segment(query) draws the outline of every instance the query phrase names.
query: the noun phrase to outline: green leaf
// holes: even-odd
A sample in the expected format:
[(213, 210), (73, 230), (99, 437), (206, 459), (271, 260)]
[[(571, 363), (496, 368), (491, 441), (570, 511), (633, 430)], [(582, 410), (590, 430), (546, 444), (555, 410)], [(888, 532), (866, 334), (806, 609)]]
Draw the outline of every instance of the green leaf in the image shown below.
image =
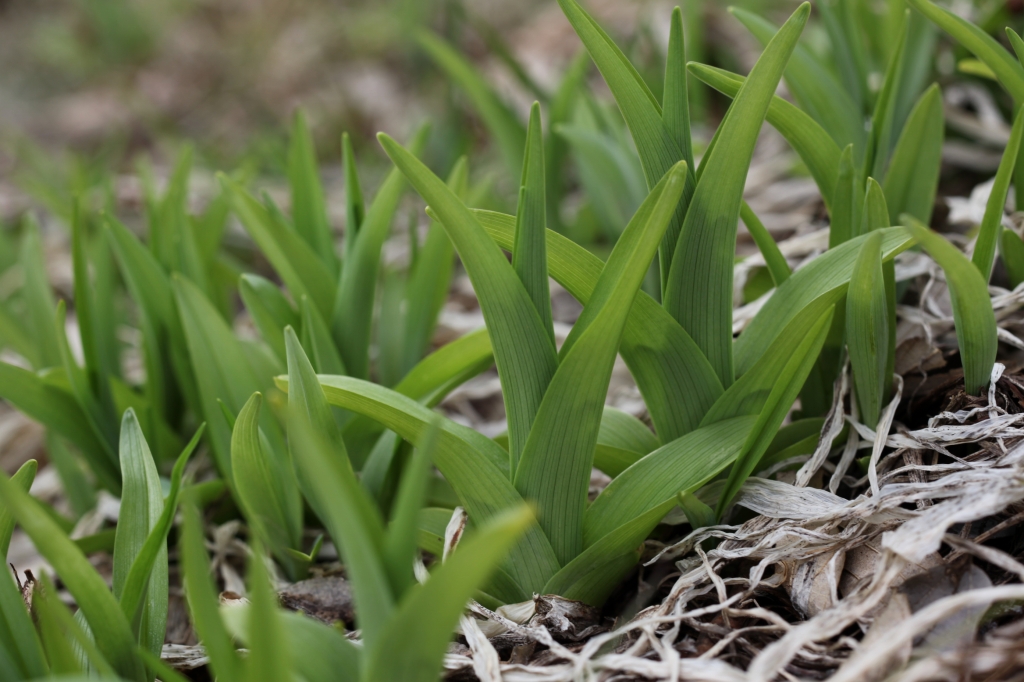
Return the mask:
[[(523, 499), (508, 479), (508, 457), (506, 452), (489, 438), (467, 427), (443, 419), (434, 463), (455, 490), (471, 518), (479, 523), (521, 503)], [(413, 445), (419, 446), (437, 414), (406, 396), (368, 382), (347, 377), (321, 376), (319, 380), (328, 402), (332, 405), (372, 417)], [(508, 571), (527, 593), (540, 590), (546, 581), (559, 567), (550, 544), (537, 526), (525, 533), (524, 540), (511, 551)], [(289, 386), (279, 382), (284, 390)]]
[(868, 147), (868, 153), (863, 165), (864, 171), (869, 176), (882, 177), (889, 160), (896, 121), (895, 119), (896, 107), (905, 59), (907, 41), (909, 30), (909, 22), (901, 22), (898, 41), (890, 51), (889, 59), (880, 91), (876, 99), (871, 121), (871, 126)]
[(676, 7), (671, 14), (669, 40), (666, 61), (663, 102), (663, 121), (682, 153), (682, 158), (690, 169), (695, 169), (692, 147), (688, 94), (689, 90), (686, 63), (686, 50), (681, 8)]
[(368, 646), (376, 642), (394, 610), (395, 596), (390, 585), (382, 553), (384, 525), (377, 509), (355, 476), (340, 434), (320, 384), (293, 331), (286, 328), (289, 374), (288, 428), (290, 446), (301, 486), (312, 507), (321, 518), (343, 557), (351, 580), (360, 626)]
[[(829, 250), (793, 274), (769, 299), (735, 342), (735, 349), (737, 373), (741, 375), (750, 369), (795, 316), (811, 302), (826, 294), (830, 304), (838, 302), (846, 291), (855, 261), (865, 238), (860, 236)], [(882, 252), (884, 261), (892, 260), (896, 254), (910, 247), (913, 241), (906, 229), (898, 227), (880, 229), (883, 236)]]
[(933, 85), (921, 96), (908, 118), (894, 150), (884, 181), (885, 196), (889, 207), (889, 225), (896, 224), (899, 216), (904, 213), (909, 213), (926, 224), (930, 221), (940, 172), (944, 127), (941, 93), (937, 85)]
[[(33, 626), (32, 618), (27, 610), (22, 596), (15, 582), (12, 572), (5, 570), (0, 578), (0, 673), (4, 674), (4, 679), (16, 680), (43, 677), (47, 670), (47, 663), (41, 643)], [(11, 480), (20, 487), (24, 487), (24, 478), (17, 481), (18, 473)], [(5, 507), (0, 513), (10, 517)], [(6, 558), (6, 546), (3, 554)]]
[(1002, 232), (1002, 221), (1005, 210), (1006, 200), (1021, 146), (1021, 140), (1024, 130), (1024, 108), (1017, 113), (1009, 139), (999, 166), (985, 210), (979, 231), (972, 260), (986, 282), (990, 277), (995, 256), (996, 247)]
[(356, 237), (365, 218), (365, 207), (364, 200), (349, 134), (345, 131), (342, 135), (342, 160), (344, 173), (346, 218), (345, 227), (345, 257), (352, 253)]
[[(665, 443), (694, 429), (723, 390), (711, 366), (690, 337), (674, 319), (647, 294), (642, 291), (637, 294), (622, 336), (620, 351), (643, 395), (660, 439)], [(551, 276), (563, 286), (579, 301), (585, 305), (589, 302), (603, 267), (601, 260), (572, 241), (549, 230), (547, 236), (548, 269)], [(487, 211), (474, 211), (475, 215), (494, 240), (504, 249), (511, 249), (514, 238), (514, 217)]]
[(315, 367), (318, 372), (329, 374), (348, 374), (346, 367), (330, 333), (326, 323), (306, 296), (302, 297), (300, 306), (302, 317), (302, 337), (304, 347), (309, 349)]
[(765, 261), (774, 285), (777, 287), (791, 275), (791, 271), (774, 238), (745, 201), (741, 205), (740, 216), (754, 240)]
[(603, 605), (612, 591), (621, 584), (623, 578), (639, 561), (645, 539), (666, 514), (675, 504), (675, 500), (668, 500), (618, 527), (589, 546), (551, 578), (544, 588), (544, 594), (556, 594), (566, 598), (585, 602), (597, 606)]
[(0, 361), (0, 396), (11, 403), (28, 417), (41, 423), (75, 444), (82, 452), (102, 486), (113, 491), (118, 491), (120, 478), (115, 456), (104, 441), (100, 440), (90, 423), (88, 418), (75, 399), (69, 392), (48, 382), (32, 372)]
[(284, 338), (283, 331), (286, 326), (299, 327), (299, 317), (293, 306), (273, 282), (254, 274), (244, 274), (239, 279), (239, 292), (245, 306), (265, 341), (282, 362), (285, 358)]
[(835, 183), (835, 191), (833, 203), (830, 209), (829, 249), (832, 249), (860, 234), (864, 188), (853, 160), (853, 148), (852, 143), (844, 149), (840, 158)]
[(307, 295), (325, 318), (331, 314), (334, 305), (335, 281), (330, 271), (315, 250), (286, 225), (280, 222), (262, 205), (231, 178), (221, 173), (218, 177), (224, 190), (231, 198), (232, 206), (241, 223), (280, 277), (296, 300)]
[(466, 269), (478, 298), (489, 330), (506, 404), (513, 462), (524, 446), (539, 405), (557, 364), (554, 345), (527, 291), (504, 255), (461, 201), (417, 159), (383, 133), (379, 139), (386, 152), (430, 206), (444, 226)]
[[(5, 507), (0, 507), (0, 556), (7, 556), (15, 525), (15, 519), (11, 511)], [(33, 482), (38, 468), (37, 460), (31, 459), (24, 463), (11, 478), (11, 482), (27, 494)]]
[(760, 129), (776, 88), (809, 14), (811, 5), (804, 3), (792, 16), (768, 45), (741, 89), (720, 128), (718, 142), (707, 161), (686, 215), (667, 282), (663, 301), (665, 309), (688, 331), (714, 368), (723, 386), (728, 387), (734, 379), (732, 339), (732, 293), (736, 230), (746, 175)]
[(183, 530), (180, 549), (184, 585), (192, 624), (210, 660), (210, 666), (217, 679), (229, 682), (242, 679), (241, 674), (243, 663), (218, 612), (218, 595), (211, 576), (210, 563), (205, 549), (203, 524), (197, 508), (190, 504), (185, 506)]
[(740, 453), (747, 436), (758, 419), (754, 415), (728, 419), (704, 426), (661, 447), (638, 461), (614, 479), (587, 509), (584, 521), (584, 546), (589, 547), (621, 526), (676, 499), (678, 492), (696, 490), (732, 463)]
[(866, 234), (878, 229), (890, 226), (890, 211), (887, 206), (886, 196), (883, 189), (874, 178), (868, 177), (866, 183), (864, 206), (862, 213), (862, 224), (860, 232)]
[(535, 102), (531, 108), (516, 218), (517, 222), (515, 243), (512, 252), (512, 265), (531, 299), (544, 327), (547, 331), (552, 345), (555, 343), (548, 280), (545, 236), (546, 222), (545, 175), (543, 137), (541, 128), (539, 103)]
[(136, 652), (134, 635), (117, 602), (102, 578), (88, 560), (39, 504), (5, 475), (0, 474), (0, 500), (30, 538), (39, 552), (52, 566), (76, 601), (81, 612), (94, 632), (104, 634), (96, 640), (98, 649), (120, 675), (130, 680), (144, 681), (146, 676), (144, 667)]
[(1024, 102), (1024, 68), (994, 39), (981, 28), (938, 6), (928, 0), (907, 0), (908, 4), (936, 24), (987, 65), (994, 72), (1000, 83), (1011, 95), (1018, 104)]
[(293, 650), (289, 647), (278, 605), (278, 596), (271, 586), (261, 546), (257, 542), (248, 562), (249, 595), (250, 601), (247, 639), (250, 651), (245, 663), (247, 682), (289, 682), (293, 681)]
[(888, 316), (881, 261), (881, 235), (877, 232), (872, 232), (864, 243), (854, 267), (847, 295), (847, 342), (861, 418), (868, 424), (876, 423), (880, 412), (885, 380), (886, 352), (888, 347)]
[[(233, 483), (231, 464), (231, 433), (229, 425), (222, 417), (218, 399), (235, 415), (239, 412), (253, 392), (266, 389), (270, 378), (254, 370), (241, 344), (225, 321), (197, 287), (179, 275), (175, 275), (173, 283), (174, 292), (202, 404), (203, 414), (210, 428), (209, 436), (217, 466), (229, 484)], [(261, 420), (265, 433), (275, 448), (283, 442), (280, 430), (269, 414)]]
[(237, 500), (256, 535), (275, 554), (292, 577), (300, 575), (300, 570), (286, 550), (301, 547), (302, 531), (302, 502), (293, 467), (287, 452), (274, 450), (261, 435), (259, 424), (262, 401), (262, 393), (253, 394), (240, 411), (233, 428), (231, 440), (232, 473)]
[(34, 365), (38, 368), (59, 366), (62, 362), (58, 343), (57, 334), (53, 326), (52, 317), (56, 304), (47, 276), (46, 262), (37, 223), (30, 215), (25, 220), (19, 261), (22, 267), (24, 280), (23, 292), (28, 320), (27, 324), (35, 343), (36, 352), (38, 356)]
[[(805, 164), (816, 183), (828, 208), (832, 207), (835, 180), (841, 152), (839, 147), (817, 121), (789, 102), (775, 95), (771, 101), (765, 119), (783, 135)], [(700, 80), (729, 97), (735, 97), (745, 82), (745, 77), (708, 65), (692, 63), (688, 65), (689, 71)]]
[[(797, 44), (785, 72), (786, 82), (795, 99), (804, 111), (827, 130), (837, 146), (842, 147), (852, 143), (856, 149), (863, 149), (865, 134), (861, 108), (842, 84), (822, 65), (821, 61), (805, 46)], [(737, 8), (731, 8), (730, 12), (753, 34), (762, 45), (767, 46), (778, 30), (774, 24), (750, 12)]]
[(1013, 230), (1003, 230), (1000, 243), (1000, 254), (1008, 273), (1012, 287), (1017, 287), (1024, 279), (1024, 242)]
[[(324, 314), (325, 320), (330, 319), (334, 338), (345, 366), (353, 377), (367, 378), (369, 370), (369, 348), (376, 289), (382, 248), (390, 233), (393, 219), (406, 186), (406, 181), (399, 169), (393, 169), (386, 177), (372, 203), (353, 243), (353, 250), (346, 255), (346, 262), (339, 280), (333, 310)], [(427, 127), (421, 127), (410, 144), (411, 154), (420, 154), (426, 142)]]
[(320, 258), (331, 273), (338, 273), (339, 264), (335, 251), (333, 235), (327, 220), (323, 190), (318, 169), (314, 145), (304, 113), (300, 110), (295, 113), (287, 159), (287, 170), (291, 196), (292, 219), (297, 232)]
[[(155, 527), (164, 507), (163, 490), (152, 454), (133, 410), (129, 409), (123, 415), (120, 437), (120, 456), (122, 479), (121, 512), (117, 526), (113, 556), (113, 594), (121, 601), (128, 575), (148, 536)], [(162, 648), (167, 620), (168, 571), (166, 546), (162, 546), (155, 558), (144, 597), (145, 602), (139, 627), (140, 644), (156, 655)]]
[[(720, 518), (745, 481), (755, 469), (762, 456), (771, 443), (783, 421), (792, 409), (793, 404), (812, 369), (824, 343), (832, 321), (833, 307), (829, 307), (797, 344), (788, 345), (795, 350), (785, 363), (774, 363), (779, 370), (777, 378), (773, 383), (770, 393), (735, 462), (730, 471), (724, 490), (718, 500), (716, 515)], [(813, 313), (807, 316), (814, 319)]]
[(81, 616), (72, 616), (69, 608), (62, 603), (50, 578), (45, 574), (39, 577), (38, 584), (32, 594), (32, 610), (50, 666), (50, 674), (60, 677), (64, 673), (79, 673), (86, 669), (109, 678), (115, 678), (115, 673), (110, 664), (98, 650), (88, 625)]
[(620, 238), (595, 286), (594, 292), (562, 347), (560, 363), (541, 404), (515, 474), (515, 486), (526, 499), (537, 503), (539, 521), (563, 566), (582, 551), (583, 516), (599, 426), (613, 366), (621, 335), (637, 292), (682, 194), (687, 174), (686, 162), (680, 162), (650, 194)]
[(160, 580), (161, 573), (166, 576), (166, 541), (175, 517), (185, 465), (197, 445), (205, 427), (203, 423), (180, 454), (171, 473), (170, 490), (160, 512), (131, 563), (121, 589), (120, 600), (122, 611), (131, 622), (137, 622), (143, 605), (149, 611), (148, 625), (144, 619), (140, 637), (144, 650), (157, 655), (162, 649), (163, 635), (158, 639), (152, 634), (158, 629), (162, 632), (166, 626), (167, 598), (167, 586), (166, 577), (162, 579), (162, 589), (158, 591), (152, 589), (153, 581)]
[[(367, 644), (363, 682), (382, 680), (402, 680), (408, 682), (432, 682), (436, 678), (456, 624), (468, 600), (496, 569), (508, 551), (533, 523), (533, 517), (528, 508), (520, 507), (506, 512), (482, 525), (477, 533), (462, 540), (458, 548), (431, 576), (425, 584), (414, 586), (400, 604), (377, 642)], [(395, 652), (395, 642), (404, 642), (401, 652)]]
[(677, 502), (679, 506), (684, 512), (688, 522), (693, 530), (708, 527), (716, 524), (717, 520), (714, 510), (702, 501), (695, 495), (691, 492), (684, 491), (677, 494)]
[(944, 238), (907, 216), (902, 216), (900, 220), (905, 220), (912, 235), (942, 268), (945, 273), (952, 303), (957, 338), (963, 364), (966, 393), (976, 394), (988, 384), (997, 353), (997, 326), (986, 283), (978, 271), (961, 252)]
[(656, 435), (642, 422), (633, 416), (609, 406), (604, 406), (594, 457), (594, 466), (613, 478), (645, 455), (659, 447), (660, 443)]
[(497, 95), (482, 75), (455, 49), (432, 32), (422, 30), (416, 32), (415, 37), (419, 45), (442, 70), (465, 91), (499, 147), (509, 172), (513, 175), (523, 167), (523, 154), (526, 132), (522, 124), (508, 107)]
[(412, 456), (402, 472), (402, 477), (393, 507), (392, 516), (385, 541), (384, 552), (385, 562), (395, 595), (402, 595), (414, 584), (413, 565), (416, 555), (419, 513), (425, 502), (431, 476), (432, 462), (437, 445), (439, 426), (435, 424), (424, 436), (423, 445), (415, 449)]

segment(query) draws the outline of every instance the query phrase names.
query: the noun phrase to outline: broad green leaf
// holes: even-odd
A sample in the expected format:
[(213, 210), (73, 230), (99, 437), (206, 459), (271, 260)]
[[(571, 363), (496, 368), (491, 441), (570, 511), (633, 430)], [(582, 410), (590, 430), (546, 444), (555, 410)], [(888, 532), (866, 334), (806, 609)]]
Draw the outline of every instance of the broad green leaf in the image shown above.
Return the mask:
[(522, 124), (508, 107), (497, 95), (482, 75), (455, 49), (432, 32), (421, 30), (416, 33), (415, 37), (419, 45), (438, 66), (465, 91), (495, 140), (511, 175), (519, 172), (523, 165), (523, 154), (526, 132)]
[(88, 625), (81, 616), (73, 616), (69, 608), (62, 602), (50, 577), (44, 574), (38, 578), (38, 583), (32, 593), (32, 611), (50, 666), (50, 674), (61, 678), (63, 673), (78, 673), (85, 670), (115, 679), (115, 673), (111, 665), (98, 649)]
[[(775, 95), (771, 101), (765, 119), (780, 132), (804, 162), (817, 185), (828, 208), (832, 206), (836, 175), (841, 153), (840, 148), (819, 123), (794, 105)], [(735, 97), (745, 82), (745, 77), (708, 65), (692, 63), (687, 66), (691, 73), (705, 83), (729, 97)]]
[(296, 231), (321, 259), (329, 271), (336, 274), (339, 268), (332, 231), (327, 219), (323, 189), (320, 178), (313, 140), (304, 113), (300, 110), (295, 113), (290, 139), (287, 160), (287, 171), (291, 195), (292, 220)]
[(701, 500), (692, 492), (680, 492), (677, 496), (677, 503), (686, 515), (687, 521), (694, 530), (710, 526), (715, 525), (717, 520), (713, 509), (706, 504)]
[[(148, 536), (155, 527), (164, 507), (163, 490), (152, 454), (133, 410), (129, 409), (124, 414), (121, 425), (119, 449), (122, 479), (121, 512), (117, 526), (113, 556), (113, 594), (121, 601), (128, 575)], [(146, 588), (138, 635), (140, 643), (152, 653), (159, 654), (163, 644), (167, 620), (168, 578), (167, 549), (163, 545), (155, 558)]]
[(382, 553), (384, 525), (377, 509), (357, 479), (347, 455), (342, 438), (319, 382), (293, 331), (286, 330), (289, 376), (288, 425), (289, 443), (300, 484), (312, 507), (321, 518), (343, 557), (352, 582), (354, 598), (365, 640), (371, 646), (391, 616), (396, 599), (390, 585)]
[(718, 501), (716, 513), (719, 519), (746, 479), (751, 475), (785, 419), (814, 365), (830, 328), (834, 308), (830, 307), (815, 323), (795, 348), (791, 356), (785, 363), (777, 363), (778, 376), (734, 464), (731, 469), (724, 489)]
[[(425, 584), (414, 586), (398, 606), (379, 640), (366, 646), (363, 680), (369, 682), (380, 680), (402, 680), (408, 682), (431, 682), (436, 679), (456, 624), (468, 600), (496, 569), (509, 550), (533, 523), (533, 516), (527, 507), (513, 508), (481, 525), (475, 534), (462, 540), (458, 548), (431, 576)], [(396, 642), (404, 642), (401, 652), (396, 652), (394, 648)]]
[(231, 198), (233, 210), (262, 253), (271, 264), (296, 300), (307, 295), (325, 318), (331, 314), (334, 305), (335, 281), (330, 271), (315, 250), (286, 225), (280, 222), (261, 204), (232, 179), (220, 173), (219, 178), (223, 189)]
[[(812, 301), (826, 294), (830, 304), (838, 302), (846, 290), (855, 261), (866, 236), (860, 236), (829, 250), (803, 268), (798, 270), (776, 290), (735, 342), (736, 366), (739, 376), (748, 371), (795, 316)], [(913, 239), (903, 227), (882, 228), (883, 242), (882, 247), (883, 261), (892, 260), (896, 255), (912, 245)]]
[(30, 538), (41, 555), (49, 562), (75, 600), (81, 612), (94, 632), (104, 634), (96, 640), (99, 651), (121, 676), (127, 679), (144, 682), (146, 677), (145, 669), (136, 652), (135, 639), (129, 624), (122, 614), (117, 601), (111, 593), (103, 579), (88, 560), (39, 504), (5, 475), (0, 474), (0, 500)]
[(774, 285), (777, 287), (791, 275), (791, 271), (774, 238), (745, 201), (741, 205), (740, 216), (757, 245), (759, 250), (765, 261)]
[[(216, 463), (228, 484), (233, 484), (231, 464), (231, 432), (216, 401), (221, 400), (233, 414), (237, 414), (253, 392), (266, 389), (270, 377), (254, 371), (241, 344), (225, 321), (197, 287), (179, 275), (175, 275), (173, 282), (174, 293), (202, 403), (203, 414), (209, 426), (209, 435)], [(282, 439), (279, 428), (270, 415), (262, 419), (264, 431), (274, 447), (280, 446)]]
[(610, 594), (640, 559), (644, 541), (654, 528), (675, 504), (675, 500), (668, 500), (625, 523), (587, 547), (548, 581), (544, 588), (544, 594), (556, 594), (566, 598), (585, 602), (597, 606), (604, 604)]
[(232, 473), (237, 500), (260, 541), (274, 553), (292, 576), (298, 575), (300, 570), (288, 553), (288, 549), (301, 547), (302, 531), (302, 502), (291, 461), (285, 451), (276, 451), (261, 437), (259, 423), (263, 394), (256, 392), (246, 403), (238, 415), (232, 431), (231, 444)]
[(613, 477), (643, 456), (659, 447), (660, 443), (657, 436), (640, 420), (626, 413), (606, 405), (603, 411), (595, 456), (595, 466)]
[(184, 587), (192, 624), (210, 660), (209, 665), (217, 679), (229, 682), (242, 679), (243, 663), (218, 612), (218, 594), (212, 579), (210, 563), (205, 549), (203, 525), (198, 509), (189, 503), (184, 510), (183, 532), (179, 550), (181, 557)]
[(557, 362), (554, 345), (527, 291), (504, 255), (461, 201), (417, 159), (383, 133), (378, 139), (392, 160), (426, 201), (444, 226), (466, 269), (478, 297), (491, 338), (508, 415), (512, 454), (521, 452), (545, 391), (555, 371)]
[(1024, 242), (1013, 230), (1003, 230), (1000, 243), (1000, 254), (1008, 273), (1012, 287), (1017, 287), (1024, 279)]
[[(660, 439), (667, 442), (694, 429), (723, 390), (711, 366), (690, 337), (668, 313), (642, 290), (637, 295), (622, 335), (620, 351), (643, 395)], [(603, 267), (601, 260), (572, 241), (549, 230), (547, 234), (548, 267), (550, 275), (584, 305), (589, 302)], [(475, 216), (502, 249), (511, 249), (514, 238), (514, 217), (486, 211), (475, 211)]]
[(868, 73), (867, 56), (859, 25), (850, 15), (851, 3), (847, 0), (824, 0), (815, 5), (829, 38), (829, 43), (840, 78), (847, 93), (855, 103), (858, 111), (863, 111), (868, 89), (867, 79)]
[(273, 282), (254, 274), (244, 274), (239, 279), (239, 292), (243, 302), (264, 340), (282, 362), (285, 358), (284, 337), (283, 329), (287, 326), (299, 327), (299, 316), (292, 305)]
[(985, 210), (975, 246), (972, 260), (986, 282), (990, 277), (997, 247), (1002, 231), (1002, 223), (1008, 191), (1013, 178), (1013, 174), (1021, 147), (1021, 139), (1024, 134), (1024, 108), (1017, 113), (1010, 136), (998, 169)]
[[(797, 45), (785, 70), (786, 82), (794, 98), (807, 113), (827, 130), (837, 146), (842, 147), (852, 143), (856, 149), (863, 149), (865, 133), (862, 109), (847, 90), (824, 66), (819, 59), (804, 45)], [(731, 8), (731, 12), (757, 39), (762, 45), (766, 46), (779, 29), (774, 24), (750, 12), (737, 8)]]
[[(558, 0), (562, 10), (594, 61), (608, 85), (621, 111), (635, 143), (648, 187), (654, 188), (673, 165), (686, 157), (674, 136), (677, 131), (664, 121), (662, 108), (639, 73), (599, 24), (574, 0)], [(679, 206), (662, 244), (659, 260), (663, 285), (669, 272), (689, 198), (688, 190), (683, 203)], [(673, 127), (678, 123), (678, 114), (670, 110)]]
[(944, 238), (907, 216), (903, 216), (912, 235), (918, 242), (942, 268), (946, 277), (952, 303), (957, 338), (963, 366), (966, 392), (975, 395), (988, 384), (997, 351), (997, 327), (986, 283), (978, 271), (960, 251)]
[(634, 299), (682, 194), (687, 174), (686, 162), (679, 162), (650, 194), (620, 238), (595, 286), (594, 292), (562, 347), (560, 363), (541, 404), (515, 474), (515, 485), (525, 499), (538, 504), (538, 519), (563, 566), (582, 551), (583, 516), (598, 431), (619, 341)]
[[(348, 373), (359, 378), (368, 378), (369, 366), (369, 348), (376, 289), (382, 248), (390, 233), (393, 219), (406, 186), (406, 179), (398, 169), (393, 169), (387, 176), (370, 206), (355, 238), (352, 251), (346, 255), (346, 261), (337, 288), (333, 310), (323, 315), (325, 320), (330, 320), (334, 338)], [(410, 145), (411, 155), (419, 154), (425, 145), (427, 127), (422, 127), (415, 135)]]
[(1011, 95), (1017, 104), (1024, 102), (1024, 68), (998, 42), (979, 27), (961, 18), (949, 10), (940, 7), (928, 0), (907, 0), (908, 4), (936, 24), (987, 65), (994, 72), (1000, 83)]
[[(579, 94), (590, 68), (591, 61), (585, 49), (579, 49), (563, 73), (561, 82), (550, 100), (548, 114), (549, 130), (556, 132), (563, 125), (569, 122), (574, 110), (578, 107)], [(559, 214), (567, 183), (569, 179), (564, 171), (566, 157), (568, 150), (564, 140), (558, 135), (548, 134), (545, 155), (547, 166), (545, 175), (548, 185), (546, 192), (548, 204), (548, 223), (550, 228), (559, 232), (562, 228), (561, 219)]]
[(853, 270), (847, 295), (846, 317), (847, 321), (847, 339), (855, 389), (862, 419), (869, 425), (877, 422), (882, 400), (885, 381), (886, 354), (888, 347), (888, 315), (881, 261), (881, 235), (877, 232), (872, 232), (864, 243)]
[(0, 362), (0, 396), (8, 401), (27, 416), (41, 423), (75, 444), (82, 452), (102, 486), (113, 491), (119, 490), (120, 478), (116, 457), (107, 444), (98, 437), (85, 414), (75, 399), (69, 392), (50, 383), (32, 372), (8, 363)]
[(695, 167), (692, 146), (690, 124), (688, 75), (686, 66), (687, 58), (681, 8), (676, 7), (671, 14), (669, 40), (667, 51), (663, 97), (663, 121), (682, 153), (682, 159), (692, 171)]
[[(5, 507), (0, 507), (0, 556), (6, 557), (15, 525), (15, 519), (11, 511)], [(33, 482), (38, 468), (38, 462), (33, 459), (25, 462), (11, 478), (11, 482), (27, 494)]]
[(613, 480), (586, 511), (584, 529), (584, 546), (589, 547), (624, 524), (674, 500), (679, 492), (696, 490), (730, 465), (740, 453), (747, 436), (758, 418), (754, 416), (744, 416), (724, 420), (702, 427), (663, 446), (641, 459)]
[(416, 557), (418, 515), (426, 500), (439, 427), (435, 424), (424, 437), (422, 446), (415, 449), (407, 465), (403, 468), (402, 476), (392, 509), (392, 513), (384, 545), (384, 559), (395, 595), (402, 595), (415, 583), (413, 564)]
[(736, 231), (746, 174), (760, 129), (776, 88), (809, 14), (811, 5), (804, 3), (792, 16), (767, 46), (730, 108), (731, 112), (721, 125), (717, 144), (711, 153), (693, 196), (676, 248), (663, 299), (664, 307), (687, 331), (708, 359), (723, 385), (728, 388), (734, 378), (732, 335), (732, 289)]
[[(506, 452), (490, 439), (471, 429), (443, 419), (435, 456), (435, 464), (455, 490), (471, 518), (479, 523), (499, 513), (522, 503), (522, 498), (508, 479), (508, 457)], [(409, 398), (377, 385), (348, 377), (320, 376), (319, 380), (328, 402), (332, 405), (372, 417), (414, 445), (419, 446), (437, 414)], [(537, 526), (527, 531), (522, 542), (511, 551), (507, 570), (525, 591), (540, 591), (547, 579), (559, 568), (550, 544)], [(280, 382), (282, 389), (288, 390), (288, 386)]]
[(897, 223), (898, 215), (909, 213), (926, 224), (930, 221), (939, 177), (944, 128), (941, 93), (937, 85), (932, 85), (920, 98), (909, 116), (893, 152), (884, 180), (885, 195), (889, 209), (890, 225)]
[(830, 208), (830, 220), (829, 249), (832, 249), (860, 234), (864, 188), (853, 160), (853, 148), (852, 143), (844, 149), (840, 158), (835, 183), (835, 190), (833, 202)]
[(540, 105), (535, 102), (531, 108), (516, 217), (517, 224), (512, 254), (512, 263), (516, 273), (528, 293), (554, 346), (554, 336), (548, 280), (545, 236), (546, 230), (546, 215), (544, 151), (540, 117)]

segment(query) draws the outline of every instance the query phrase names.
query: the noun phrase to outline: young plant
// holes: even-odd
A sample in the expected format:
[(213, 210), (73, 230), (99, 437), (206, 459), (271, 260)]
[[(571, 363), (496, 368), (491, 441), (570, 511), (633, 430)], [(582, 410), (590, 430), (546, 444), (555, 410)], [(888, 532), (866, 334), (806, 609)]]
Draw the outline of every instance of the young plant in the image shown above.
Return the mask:
[(76, 646), (83, 654), (85, 665), (110, 679), (150, 682), (155, 678), (145, 665), (143, 651), (158, 656), (162, 647), (167, 609), (167, 563), (166, 542), (180, 496), (185, 464), (199, 440), (201, 429), (181, 453), (172, 471), (170, 491), (165, 500), (153, 467), (150, 452), (135, 416), (130, 410), (124, 416), (120, 444), (120, 457), (125, 488), (124, 515), (118, 528), (114, 551), (115, 581), (113, 593), (76, 544), (69, 538), (56, 522), (27, 492), (36, 468), (33, 461), (10, 479), (0, 473), (0, 499), (4, 500), (0, 520), (0, 537), (5, 555), (15, 522), (21, 527), (57, 573), (79, 607), (79, 615), (73, 618), (55, 598), (52, 584), (44, 578), (36, 588), (33, 612), (38, 618), (34, 628), (11, 574), (5, 570), (0, 578), (0, 665), (7, 673), (3, 679), (20, 680), (38, 679), (47, 672), (84, 674), (82, 659), (74, 651)]
[[(420, 585), (414, 577), (418, 516), (426, 498), (431, 462), (444, 442), (438, 426), (427, 426), (422, 443), (406, 467), (388, 524), (356, 477), (347, 458), (344, 442), (312, 367), (292, 329), (285, 330), (292, 391), (289, 397), (289, 441), (294, 463), (311, 505), (317, 510), (345, 560), (357, 608), (357, 622), (362, 634), (362, 647), (351, 643), (340, 631), (294, 613), (277, 610), (258, 548), (250, 565), (251, 605), (218, 609), (202, 538), (201, 523), (195, 510), (187, 511), (182, 545), (185, 579), (190, 609), (196, 629), (209, 653), (214, 674), (223, 682), (304, 679), (310, 682), (436, 679), (448, 643), (466, 602), (495, 569), (504, 555), (531, 522), (532, 514), (525, 506), (508, 510), (464, 537), (455, 552)], [(247, 644), (252, 653), (246, 660), (235, 651), (232, 636)]]

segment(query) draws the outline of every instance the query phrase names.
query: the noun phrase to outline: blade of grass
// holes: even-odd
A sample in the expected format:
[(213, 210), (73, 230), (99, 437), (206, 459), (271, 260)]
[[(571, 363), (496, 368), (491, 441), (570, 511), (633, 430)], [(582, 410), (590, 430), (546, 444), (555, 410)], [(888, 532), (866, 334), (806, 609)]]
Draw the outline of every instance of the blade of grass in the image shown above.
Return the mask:
[(1019, 157), (1021, 146), (1021, 139), (1024, 134), (1024, 107), (1016, 115), (1010, 137), (999, 165), (979, 230), (972, 260), (986, 282), (990, 277), (995, 256), (996, 246), (1000, 239), (1002, 231), (1002, 224), (1008, 192)]
[(294, 116), (287, 158), (287, 172), (291, 194), (292, 219), (296, 231), (319, 257), (330, 272), (336, 275), (339, 268), (332, 232), (327, 220), (324, 197), (313, 141), (304, 112), (299, 109)]

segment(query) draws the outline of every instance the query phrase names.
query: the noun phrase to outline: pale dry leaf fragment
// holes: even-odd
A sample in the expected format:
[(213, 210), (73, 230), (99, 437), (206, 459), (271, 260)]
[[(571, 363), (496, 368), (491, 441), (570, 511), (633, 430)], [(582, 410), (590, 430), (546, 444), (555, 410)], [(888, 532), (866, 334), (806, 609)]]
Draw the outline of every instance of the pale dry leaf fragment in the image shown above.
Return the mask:
[(468, 517), (464, 509), (460, 506), (455, 508), (446, 528), (445, 533), (442, 562), (446, 560), (450, 553), (454, 551), (458, 544), (465, 530), (468, 519)]
[(845, 563), (845, 551), (841, 546), (833, 551), (820, 554), (807, 561), (801, 562), (788, 572), (790, 577), (787, 583), (786, 588), (795, 607), (806, 617), (810, 618), (825, 610), (833, 607), (838, 600), (838, 586)]
[(844, 663), (839, 672), (849, 666), (862, 667), (866, 659), (868, 664), (862, 673), (861, 682), (875, 682), (883, 679), (894, 670), (902, 668), (910, 660), (911, 646), (909, 642), (886, 657), (877, 656), (876, 649), (879, 643), (883, 642), (911, 616), (912, 612), (906, 596), (895, 592), (882, 609), (875, 617), (865, 636), (848, 660)]

